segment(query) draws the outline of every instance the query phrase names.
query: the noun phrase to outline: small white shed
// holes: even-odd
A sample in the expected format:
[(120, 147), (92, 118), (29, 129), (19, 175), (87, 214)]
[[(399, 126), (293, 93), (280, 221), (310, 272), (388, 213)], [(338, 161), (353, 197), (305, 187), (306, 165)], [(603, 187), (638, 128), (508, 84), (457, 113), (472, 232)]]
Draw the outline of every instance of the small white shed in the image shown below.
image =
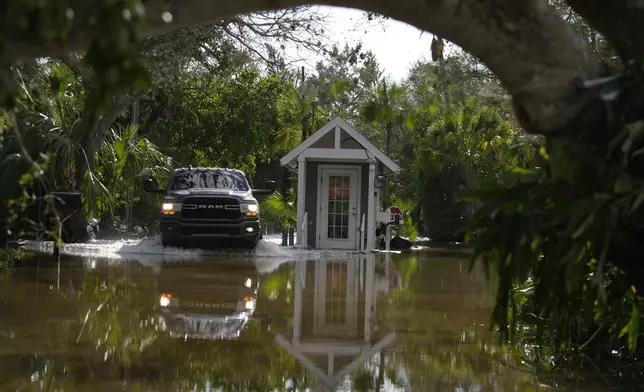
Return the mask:
[[(298, 175), (297, 214), (297, 244), (328, 249), (374, 249), (376, 220), (380, 202), (380, 190), (376, 186), (376, 178), (380, 176), (393, 176), (399, 171), (399, 166), (371, 143), (342, 118), (337, 116), (281, 159), (281, 164), (297, 171)], [(366, 232), (366, 243), (360, 244), (360, 238), (364, 238)]]

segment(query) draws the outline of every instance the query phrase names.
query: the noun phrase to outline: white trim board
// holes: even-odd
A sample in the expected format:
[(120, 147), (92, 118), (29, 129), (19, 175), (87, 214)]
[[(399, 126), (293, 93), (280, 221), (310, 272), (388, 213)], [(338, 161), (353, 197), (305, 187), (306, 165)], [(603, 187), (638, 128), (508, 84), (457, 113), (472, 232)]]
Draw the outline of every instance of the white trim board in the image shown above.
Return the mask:
[[(281, 158), (280, 163), (282, 166), (286, 166), (293, 161), (323, 137), (331, 131), (335, 132), (337, 127), (343, 130), (361, 145), (367, 152), (372, 154), (375, 158), (381, 162), (390, 170), (395, 173), (400, 172), (400, 167), (378, 149), (362, 135), (356, 130), (345, 120), (338, 116), (336, 116), (297, 147)], [(333, 151), (343, 151), (339, 149), (326, 149), (328, 155)]]

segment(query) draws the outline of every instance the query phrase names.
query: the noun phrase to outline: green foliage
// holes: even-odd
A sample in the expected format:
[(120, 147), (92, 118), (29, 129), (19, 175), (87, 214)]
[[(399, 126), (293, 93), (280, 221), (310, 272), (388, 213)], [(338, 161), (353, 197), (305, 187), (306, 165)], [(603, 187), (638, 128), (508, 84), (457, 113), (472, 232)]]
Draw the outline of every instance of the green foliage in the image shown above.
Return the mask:
[[(386, 80), (382, 80), (374, 91), (372, 91), (360, 105), (359, 110), (360, 117), (365, 123), (374, 126), (375, 132), (370, 136), (377, 141), (376, 144), (383, 148), (386, 154), (392, 157), (392, 141), (398, 145), (401, 145), (400, 141), (413, 127), (413, 117), (405, 99), (405, 89), (395, 84), (389, 84)], [(394, 159), (397, 158), (397, 151), (393, 155)]]
[(160, 327), (158, 318), (149, 317), (152, 310), (154, 297), (149, 291), (150, 287), (140, 287), (134, 280), (124, 277), (106, 280), (94, 271), (84, 277), (78, 295), (78, 308), (79, 318), (96, 348), (102, 352), (104, 361), (117, 366), (129, 365), (139, 363), (141, 354), (156, 340)]
[[(17, 102), (19, 106), (15, 112), (15, 127), (12, 134), (5, 137), (0, 152), (0, 181), (4, 184), (16, 184), (19, 178), (28, 168), (31, 157), (38, 157), (42, 154), (49, 154), (48, 170), (43, 175), (50, 186), (63, 190), (74, 189), (74, 165), (78, 152), (78, 139), (73, 127), (80, 121), (83, 100), (85, 97), (84, 90), (68, 68), (56, 61), (29, 68), (16, 69), (15, 76), (21, 83), (21, 93)], [(16, 189), (11, 186), (4, 186), (0, 191), (4, 197), (9, 197)]]
[(170, 116), (160, 121), (152, 140), (182, 165), (233, 167), (238, 168), (248, 173), (254, 173), (256, 159), (265, 160), (273, 156), (273, 135), (277, 127), (278, 110), (276, 102), (286, 87), (277, 76), (262, 77), (256, 69), (245, 68), (236, 71), (233, 75), (220, 76), (212, 75), (198, 77), (193, 75), (188, 81), (188, 86), (182, 93), (182, 98), (169, 108)]
[(138, 136), (139, 127), (130, 125), (120, 131), (110, 130), (108, 136), (103, 143), (97, 159), (96, 174), (89, 172), (84, 187), (86, 213), (90, 216), (99, 216), (103, 213), (113, 213), (116, 207), (135, 203), (140, 200), (143, 191), (141, 185), (143, 179), (150, 178), (162, 183), (167, 180), (173, 165), (172, 159), (160, 152), (158, 148), (146, 138)]
[(326, 123), (329, 119), (329, 113), (325, 107), (318, 105), (315, 101), (315, 97), (309, 87), (298, 89), (290, 83), (283, 86), (284, 89), (278, 98), (277, 107), (277, 128), (274, 134), (279, 151), (289, 151), (293, 149), (302, 142), (303, 127), (309, 137)]
[(0, 249), (0, 281), (6, 277), (11, 277), (12, 274), (16, 265), (22, 261), (30, 259), (36, 256), (32, 253), (23, 249), (19, 248), (9, 249)]
[[(21, 91), (16, 112), (16, 125), (14, 134), (5, 137), (0, 154), (0, 183), (19, 185), (19, 179), (28, 170), (31, 158), (47, 154), (46, 171), (40, 174), (45, 188), (57, 190), (73, 190), (80, 189), (83, 194), (84, 211), (88, 215), (97, 217), (105, 213), (113, 213), (118, 207), (138, 199), (134, 191), (140, 189), (141, 176), (157, 177), (167, 172), (171, 166), (171, 160), (163, 154), (148, 140), (137, 135), (138, 127), (127, 127), (120, 131), (108, 130), (108, 136), (97, 155), (97, 166), (84, 174), (81, 184), (77, 184), (78, 160), (90, 161), (81, 147), (82, 134), (78, 126), (82, 121), (84, 107), (83, 102), (87, 97), (85, 89), (76, 75), (65, 65), (57, 61), (47, 61), (32, 67), (16, 68), (16, 78), (21, 81)], [(16, 186), (3, 186), (0, 192), (6, 198), (15, 196), (20, 192)]]
[(457, 192), (462, 188), (475, 188), (484, 183), (502, 184), (509, 180), (508, 167), (522, 167), (529, 164), (530, 150), (525, 147), (521, 147), (517, 139), (517, 132), (512, 123), (503, 119), (497, 108), (482, 105), (473, 99), (463, 104), (453, 103), (450, 110), (441, 110), (432, 115), (432, 106), (422, 110), (416, 122), (414, 137), (415, 162), (412, 170), (422, 201), (423, 218), (428, 237), (438, 240), (452, 241), (456, 239), (462, 239), (470, 216), (481, 204), (462, 203), (457, 200)]
[(416, 202), (411, 200), (403, 200), (399, 198), (395, 197), (392, 200), (392, 204), (399, 207), (403, 210), (404, 214), (403, 220), (397, 229), (397, 235), (408, 238), (413, 241), (418, 237), (419, 233), (417, 229), (410, 213), (412, 211), (416, 208)]
[(272, 223), (286, 228), (293, 227), (297, 222), (297, 207), (296, 200), (297, 192), (296, 188), (291, 188), (286, 195), (283, 195), (277, 191), (265, 199), (261, 204), (260, 210), (263, 218)]
[(616, 228), (612, 222), (628, 220), (639, 197), (638, 193), (613, 194), (604, 192), (596, 192), (580, 195), (571, 184), (551, 179), (545, 169), (531, 171), (524, 180), (506, 189), (488, 189), (464, 194), (464, 200), (479, 200), (486, 206), (479, 211), (469, 233), (475, 241), (474, 263), (479, 260), (488, 275), (492, 269), (499, 278), (496, 304), (493, 313), (493, 321), (499, 325), (503, 338), (515, 340), (518, 332), (527, 324), (535, 326), (537, 343), (550, 342), (557, 354), (583, 343), (580, 339), (584, 331), (605, 325), (612, 330), (621, 330), (619, 337), (628, 336), (628, 348), (635, 349), (639, 333), (641, 299), (633, 295), (628, 276), (616, 268), (611, 256), (611, 245), (615, 240)]
[(327, 61), (319, 61), (316, 65), (316, 73), (307, 78), (305, 84), (308, 90), (315, 96), (318, 103), (327, 109), (331, 117), (339, 115), (350, 120), (359, 118), (359, 107), (376, 87), (381, 76), (381, 72), (374, 54), (370, 52), (363, 52), (360, 43), (355, 48), (346, 45), (342, 48), (335, 46), (331, 49)]

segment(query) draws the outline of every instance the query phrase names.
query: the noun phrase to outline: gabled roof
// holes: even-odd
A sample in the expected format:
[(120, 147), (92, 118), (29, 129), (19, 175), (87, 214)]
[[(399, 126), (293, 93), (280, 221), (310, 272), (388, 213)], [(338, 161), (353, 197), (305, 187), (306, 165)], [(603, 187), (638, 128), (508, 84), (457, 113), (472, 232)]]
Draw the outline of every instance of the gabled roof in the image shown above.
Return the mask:
[[(277, 343), (299, 361), (302, 365), (308, 369), (322, 382), (329, 388), (333, 389), (342, 382), (345, 376), (349, 375), (361, 366), (365, 364), (367, 360), (383, 350), (388, 346), (395, 341), (395, 333), (391, 332), (377, 343), (361, 350), (359, 355), (353, 357), (352, 361), (341, 369), (330, 374), (325, 372), (312, 361), (311, 358), (303, 353), (300, 345), (292, 345), (282, 334), (278, 334), (274, 337)], [(333, 346), (330, 344), (328, 352), (323, 354), (329, 355), (333, 354)]]
[(401, 168), (356, 130), (345, 120), (337, 116), (330, 121), (303, 142), (297, 147), (284, 156), (280, 161), (281, 165), (284, 166), (296, 159), (300, 155), (328, 133), (333, 131), (337, 125), (348, 134), (356, 141), (367, 151), (372, 154), (375, 158), (384, 164), (387, 168), (393, 172), (398, 172)]

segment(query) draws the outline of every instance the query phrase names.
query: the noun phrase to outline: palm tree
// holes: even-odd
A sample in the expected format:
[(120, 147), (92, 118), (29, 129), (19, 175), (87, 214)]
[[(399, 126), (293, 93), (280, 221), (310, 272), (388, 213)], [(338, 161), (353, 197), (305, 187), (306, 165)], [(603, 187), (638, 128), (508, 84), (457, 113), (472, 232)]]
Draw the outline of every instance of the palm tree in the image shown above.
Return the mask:
[[(18, 102), (19, 106), (16, 116), (16, 122), (13, 134), (5, 136), (0, 154), (0, 180), (4, 184), (18, 184), (19, 178), (29, 169), (29, 158), (39, 159), (47, 170), (43, 174), (49, 186), (64, 190), (74, 189), (74, 161), (78, 152), (74, 129), (75, 124), (80, 120), (84, 90), (71, 71), (63, 65), (56, 63), (45, 66), (38, 66), (33, 69), (16, 69), (17, 78), (22, 81), (21, 88), (21, 96)], [(15, 193), (17, 189), (4, 186), (1, 191), (3, 198)], [(23, 79), (22, 73), (30, 73), (29, 77)], [(45, 159), (40, 155), (44, 153), (49, 155)], [(24, 80), (30, 81), (28, 86)]]
[(303, 141), (314, 132), (326, 123), (329, 115), (327, 110), (315, 102), (315, 98), (309, 89), (297, 89), (291, 85), (286, 88), (280, 98), (278, 109), (278, 125), (275, 133), (278, 145), (282, 150), (282, 152), (291, 150)]
[(88, 211), (103, 213), (114, 213), (114, 208), (104, 209), (100, 204), (107, 206), (108, 199), (114, 200), (115, 206), (131, 205), (139, 199), (141, 182), (143, 178), (151, 178), (161, 182), (167, 178), (173, 165), (172, 159), (160, 152), (156, 146), (146, 138), (138, 136), (139, 125), (130, 125), (126, 127), (110, 130), (99, 151), (96, 168), (99, 178), (99, 182), (108, 185), (109, 192), (100, 193), (94, 196), (91, 192), (94, 188), (90, 187), (86, 190), (87, 202), (89, 206)]
[[(52, 61), (30, 68), (16, 69), (17, 79), (23, 81), (14, 133), (4, 138), (0, 151), (0, 183), (16, 185), (1, 187), (0, 199), (8, 200), (18, 196), (21, 192), (20, 178), (29, 170), (32, 164), (31, 158), (37, 159), (44, 171), (38, 179), (46, 193), (53, 190), (71, 191), (81, 189), (85, 216), (90, 217), (113, 212), (121, 205), (135, 198), (131, 190), (138, 188), (142, 176), (159, 176), (168, 172), (171, 165), (171, 159), (160, 153), (154, 144), (137, 136), (138, 128), (108, 129), (108, 136), (97, 155), (98, 166), (84, 174), (82, 183), (78, 183), (77, 164), (79, 158), (88, 159), (80, 145), (80, 134), (78, 125), (82, 117), (85, 89), (74, 73), (62, 63)], [(29, 78), (23, 78), (22, 73), (29, 73)]]
[[(412, 129), (412, 117), (404, 102), (405, 96), (405, 88), (398, 86), (394, 83), (389, 87), (386, 80), (382, 80), (373, 94), (360, 108), (360, 116), (364, 121), (368, 122), (377, 127), (384, 128), (386, 133), (385, 140), (385, 154), (390, 157), (392, 135), (394, 131), (402, 133), (408, 130)], [(387, 185), (383, 190), (383, 204), (387, 206), (390, 205), (391, 190)]]
[[(310, 89), (302, 87), (298, 90), (290, 84), (282, 94), (278, 106), (278, 120), (276, 125), (275, 138), (277, 146), (276, 153), (282, 155), (293, 149), (324, 124), (328, 119), (328, 111), (315, 102), (315, 98)], [(285, 212), (287, 204), (286, 199), (290, 196), (284, 196), (290, 193), (288, 189), (288, 169), (282, 168), (282, 188), (279, 198), (277, 193), (270, 203), (276, 204), (272, 207), (276, 213), (281, 209)], [(293, 230), (296, 224), (286, 224), (287, 220), (277, 219), (284, 229), (282, 245), (293, 242)]]
[[(283, 228), (283, 233), (291, 233), (297, 224), (297, 191), (296, 187), (291, 187), (286, 193), (276, 192), (271, 195), (264, 200), (261, 207), (262, 215), (267, 221), (280, 226)], [(283, 234), (282, 246), (287, 245)]]
[(383, 80), (369, 99), (360, 107), (360, 115), (363, 120), (377, 126), (385, 128), (386, 132), (385, 145), (385, 154), (389, 157), (391, 150), (391, 140), (393, 131), (396, 130), (402, 132), (406, 129), (412, 129), (411, 117), (404, 103), (405, 95), (405, 88), (398, 86), (394, 83), (388, 86), (386, 80)]
[(425, 215), (423, 219), (426, 223), (429, 236), (442, 240), (451, 241), (461, 236), (467, 224), (467, 217), (480, 207), (479, 205), (457, 203), (456, 196), (461, 187), (474, 188), (484, 181), (500, 183), (507, 168), (517, 166), (522, 155), (515, 141), (516, 129), (499, 114), (496, 108), (477, 108), (474, 101), (463, 104), (453, 105), (451, 110), (436, 116), (426, 128), (415, 133), (415, 143), (418, 151), (414, 171), (414, 175)]

